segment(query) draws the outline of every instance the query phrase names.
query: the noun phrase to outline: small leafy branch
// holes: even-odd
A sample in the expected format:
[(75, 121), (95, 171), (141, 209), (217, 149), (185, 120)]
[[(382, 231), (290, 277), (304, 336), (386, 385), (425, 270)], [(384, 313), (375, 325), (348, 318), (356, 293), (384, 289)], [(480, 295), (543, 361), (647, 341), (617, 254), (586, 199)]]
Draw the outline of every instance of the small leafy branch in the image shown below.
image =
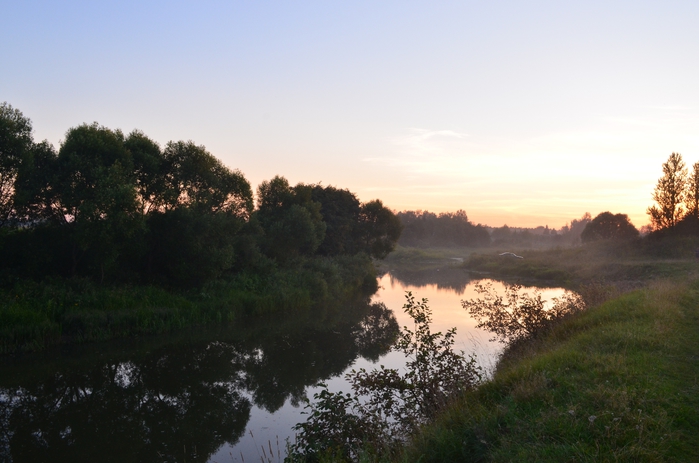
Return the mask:
[(481, 298), (461, 301), (462, 305), (478, 323), (477, 327), (489, 331), (495, 335), (491, 340), (497, 340), (503, 343), (513, 344), (535, 336), (547, 329), (556, 321), (571, 314), (585, 309), (585, 303), (581, 296), (570, 292), (565, 292), (561, 298), (554, 298), (552, 307), (548, 308), (539, 291), (535, 291), (532, 296), (527, 293), (520, 293), (522, 287), (518, 285), (507, 285), (504, 297), (498, 294), (490, 283), (476, 284), (476, 292), (484, 296)]
[(404, 311), (413, 319), (415, 326), (413, 330), (404, 327), (393, 349), (404, 353), (408, 359), (405, 373), (383, 367), (370, 371), (362, 369), (347, 374), (353, 393), (331, 393), (324, 384), (321, 391), (314, 395), (314, 402), (306, 406), (310, 410), (308, 420), (295, 426), (297, 433), (295, 444), (290, 445), (287, 461), (315, 461), (322, 459), (356, 460), (362, 452), (370, 452), (377, 455), (390, 454), (392, 449), (417, 431), (420, 426), (431, 419), (458, 395), (478, 384), (482, 377), (475, 358), (453, 350), (456, 328), (443, 333), (431, 333), (432, 314), (425, 298), (419, 302), (407, 291)]

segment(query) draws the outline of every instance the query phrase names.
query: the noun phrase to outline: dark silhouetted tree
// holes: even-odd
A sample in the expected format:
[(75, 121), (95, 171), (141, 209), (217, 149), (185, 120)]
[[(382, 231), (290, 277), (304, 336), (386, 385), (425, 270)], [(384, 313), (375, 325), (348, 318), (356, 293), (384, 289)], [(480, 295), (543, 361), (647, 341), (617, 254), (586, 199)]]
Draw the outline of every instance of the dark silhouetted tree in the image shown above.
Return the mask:
[(13, 202), (15, 181), (23, 158), (33, 145), (31, 121), (18, 110), (5, 102), (0, 105), (0, 226), (6, 223), (11, 216), (14, 208)]
[(57, 165), (58, 173), (55, 187), (61, 217), (71, 224), (77, 247), (73, 255), (73, 269), (75, 270), (82, 253), (89, 252), (103, 279), (105, 270), (115, 264), (122, 249), (143, 226), (142, 217), (138, 212), (133, 165), (130, 154), (124, 145), (124, 135), (119, 131), (113, 131), (96, 123), (89, 125), (82, 125), (69, 130), (58, 154)]
[(625, 240), (634, 238), (639, 236), (639, 232), (631, 223), (629, 217), (625, 214), (613, 214), (610, 212), (602, 212), (587, 224), (581, 235), (582, 243), (600, 240)]
[(263, 182), (259, 185), (257, 198), (258, 204), (257, 217), (264, 231), (263, 248), (269, 256), (283, 261), (291, 257), (302, 255), (312, 255), (319, 247), (325, 236), (326, 226), (322, 219), (320, 203), (312, 200), (312, 186), (300, 184), (292, 188), (284, 177), (276, 176), (272, 180)]
[(164, 151), (166, 171), (166, 180), (165, 209), (173, 209), (182, 205), (190, 206), (212, 212), (227, 212), (243, 218), (248, 218), (252, 211), (253, 207), (252, 191), (249, 183), (239, 171), (229, 169), (211, 154), (206, 151), (205, 147), (196, 145), (192, 141), (186, 142), (168, 142)]
[(383, 206), (382, 202), (378, 199), (363, 204), (361, 206), (359, 231), (360, 235), (360, 241), (364, 246), (364, 251), (368, 254), (375, 258), (383, 259), (394, 249), (403, 228), (399, 218), (389, 209)]
[(683, 214), (683, 203), (685, 199), (685, 189), (687, 181), (687, 170), (683, 161), (681, 154), (673, 152), (668, 159), (662, 166), (663, 170), (663, 175), (658, 181), (652, 196), (657, 205), (653, 205), (647, 209), (654, 230), (666, 229), (674, 227), (681, 218)]
[(685, 199), (685, 204), (687, 211), (686, 215), (699, 219), (699, 161), (693, 165), (687, 181), (687, 189)]
[(331, 256), (346, 254), (353, 254), (357, 252), (357, 244), (354, 240), (354, 232), (359, 222), (359, 217), (361, 210), (361, 205), (355, 194), (346, 189), (341, 189), (330, 186), (325, 187), (315, 184), (312, 188), (312, 199), (321, 205), (320, 211), (326, 226), (326, 232), (325, 237), (318, 249), (319, 254)]

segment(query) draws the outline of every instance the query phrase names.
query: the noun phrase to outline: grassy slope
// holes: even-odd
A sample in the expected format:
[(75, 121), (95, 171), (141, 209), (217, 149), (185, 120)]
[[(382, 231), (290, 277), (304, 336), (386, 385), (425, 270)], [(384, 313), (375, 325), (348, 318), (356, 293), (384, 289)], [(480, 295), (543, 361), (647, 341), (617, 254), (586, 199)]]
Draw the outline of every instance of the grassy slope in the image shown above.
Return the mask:
[(552, 461), (699, 461), (699, 284), (695, 282), (652, 283), (648, 288), (624, 295), (562, 323), (552, 332), (529, 345), (526, 352), (511, 353), (501, 364), (493, 379), (473, 393), (466, 396), (412, 443), (404, 457), (408, 461)]

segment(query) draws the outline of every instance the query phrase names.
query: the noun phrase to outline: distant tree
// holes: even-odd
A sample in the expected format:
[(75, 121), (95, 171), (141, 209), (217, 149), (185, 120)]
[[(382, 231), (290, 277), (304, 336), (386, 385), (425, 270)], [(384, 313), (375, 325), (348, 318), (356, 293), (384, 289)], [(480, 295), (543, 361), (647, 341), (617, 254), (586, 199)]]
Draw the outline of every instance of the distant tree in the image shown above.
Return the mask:
[(4, 225), (13, 213), (13, 199), (15, 188), (15, 182), (22, 160), (33, 145), (31, 121), (18, 110), (14, 108), (5, 101), (0, 106), (0, 226)]
[(650, 216), (652, 227), (656, 230), (671, 228), (675, 226), (681, 218), (683, 214), (683, 204), (686, 194), (685, 189), (687, 182), (687, 170), (683, 161), (681, 154), (673, 152), (668, 159), (662, 166), (663, 170), (663, 175), (658, 181), (652, 196), (657, 205), (653, 205), (646, 210)]
[(687, 190), (685, 200), (685, 204), (687, 211), (687, 215), (699, 219), (699, 161), (693, 165), (687, 183)]
[(490, 244), (490, 235), (485, 227), (471, 223), (465, 211), (459, 210), (454, 213), (448, 212), (437, 215), (428, 211), (404, 211), (397, 214), (404, 228), (401, 234), (399, 244), (407, 246), (463, 246), (478, 247)]
[(639, 232), (631, 223), (629, 217), (625, 214), (613, 214), (610, 212), (602, 212), (587, 224), (581, 235), (582, 242), (587, 242), (612, 239), (619, 240), (624, 240), (634, 238), (639, 236)]

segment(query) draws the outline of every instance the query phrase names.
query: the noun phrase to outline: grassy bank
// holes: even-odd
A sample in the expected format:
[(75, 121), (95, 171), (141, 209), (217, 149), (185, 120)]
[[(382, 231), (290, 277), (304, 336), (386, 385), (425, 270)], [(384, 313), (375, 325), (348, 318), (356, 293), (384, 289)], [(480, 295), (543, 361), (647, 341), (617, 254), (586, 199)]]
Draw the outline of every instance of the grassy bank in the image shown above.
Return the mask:
[(462, 265), (475, 275), (547, 281), (562, 284), (574, 285), (592, 281), (635, 281), (644, 282), (661, 278), (686, 276), (699, 266), (693, 252), (699, 245), (699, 239), (683, 239), (667, 240), (661, 243), (645, 241), (617, 242), (598, 242), (572, 248), (560, 248), (544, 250), (517, 250), (515, 254), (522, 255), (522, 259), (498, 255), (503, 250), (490, 250), (473, 253)]
[(229, 323), (241, 317), (280, 312), (308, 310), (318, 305), (338, 303), (359, 294), (376, 291), (375, 271), (367, 256), (332, 258), (312, 258), (286, 269), (272, 268), (259, 273), (244, 272), (213, 282), (198, 290), (167, 289), (151, 286), (101, 285), (86, 279), (58, 279), (39, 282), (20, 281), (0, 289), (0, 353), (40, 350), (48, 346), (63, 343), (78, 343), (138, 335), (162, 333), (186, 327), (216, 323)]
[(532, 343), (507, 353), (492, 380), (462, 398), (433, 424), (425, 428), (406, 450), (403, 461), (439, 462), (450, 461), (487, 461), (500, 462), (523, 461), (551, 462), (572, 461), (699, 461), (699, 325), (699, 281), (654, 282), (647, 287), (621, 296), (564, 321), (551, 332)]

